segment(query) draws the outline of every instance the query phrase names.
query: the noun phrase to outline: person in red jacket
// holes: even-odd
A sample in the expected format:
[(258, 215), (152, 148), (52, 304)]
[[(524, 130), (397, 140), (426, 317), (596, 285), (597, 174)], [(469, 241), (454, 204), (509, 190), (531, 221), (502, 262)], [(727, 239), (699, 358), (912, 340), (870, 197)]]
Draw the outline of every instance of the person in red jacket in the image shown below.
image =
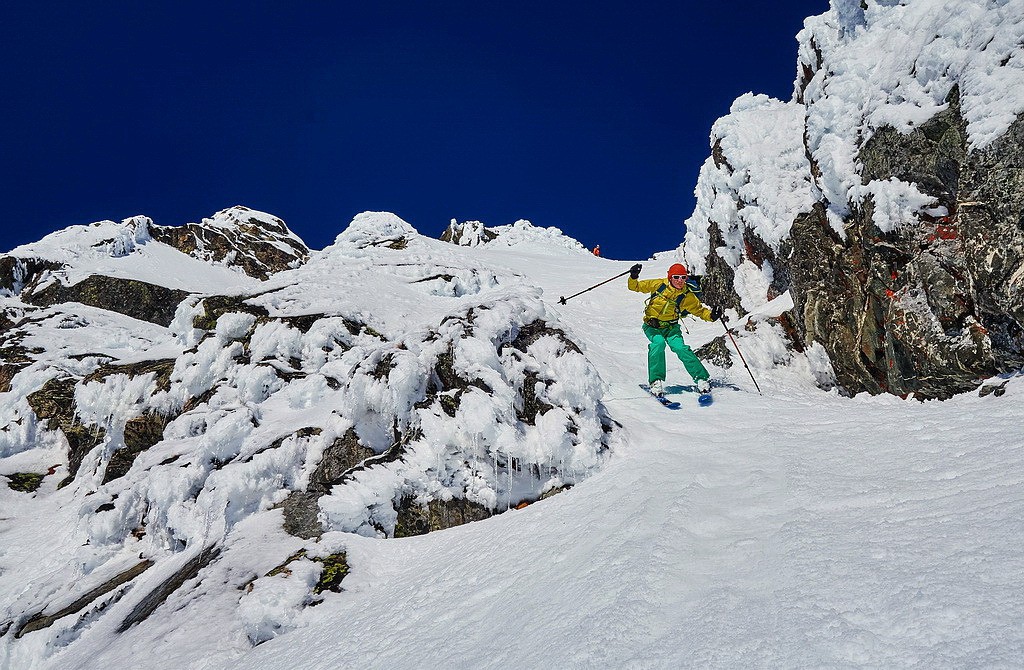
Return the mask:
[(627, 287), (631, 290), (649, 294), (645, 307), (642, 330), (649, 341), (648, 356), (648, 373), (650, 390), (656, 395), (663, 396), (666, 371), (665, 349), (666, 345), (675, 353), (695, 382), (699, 393), (706, 393), (710, 391), (709, 372), (682, 338), (678, 322), (682, 315), (690, 313), (706, 321), (716, 321), (724, 315), (721, 307), (709, 308), (702, 304), (687, 285), (687, 268), (677, 262), (670, 267), (666, 278), (639, 280), (642, 264), (631, 266)]

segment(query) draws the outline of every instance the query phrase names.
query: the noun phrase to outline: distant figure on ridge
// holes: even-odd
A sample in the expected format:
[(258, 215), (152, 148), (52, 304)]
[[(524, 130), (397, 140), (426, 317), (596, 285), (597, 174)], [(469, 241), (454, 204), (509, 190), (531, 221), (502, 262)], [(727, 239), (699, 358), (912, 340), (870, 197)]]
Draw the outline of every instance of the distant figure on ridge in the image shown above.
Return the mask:
[(592, 251), (593, 255), (600, 257), (601, 256), (600, 249), (600, 245), (596, 245), (593, 249)]
[(702, 303), (687, 283), (687, 269), (682, 264), (676, 263), (671, 266), (665, 279), (638, 279), (643, 266), (638, 263), (631, 267), (627, 286), (630, 290), (650, 294), (645, 304), (642, 330), (649, 341), (648, 356), (649, 391), (660, 399), (664, 397), (664, 381), (666, 377), (665, 349), (666, 345), (676, 354), (696, 384), (697, 391), (701, 396), (701, 404), (707, 404), (711, 402), (710, 393), (709, 372), (690, 348), (683, 341), (678, 322), (681, 317), (689, 313), (707, 321), (715, 321), (723, 318), (723, 309), (719, 307), (709, 308)]

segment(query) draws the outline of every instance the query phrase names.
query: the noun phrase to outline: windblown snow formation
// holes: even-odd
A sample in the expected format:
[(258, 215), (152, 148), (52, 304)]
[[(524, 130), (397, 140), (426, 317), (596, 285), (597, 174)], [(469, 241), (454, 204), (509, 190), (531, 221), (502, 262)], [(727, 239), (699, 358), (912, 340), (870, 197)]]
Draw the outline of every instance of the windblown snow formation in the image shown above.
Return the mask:
[[(389, 213), (362, 213), (324, 251), (312, 252), (276, 217), (238, 207), (181, 228), (158, 227), (143, 217), (70, 228), (0, 257), (3, 304), (0, 385), (0, 495), (6, 516), (41, 519), (37, 529), (26, 523), (0, 566), (3, 593), (21, 593), (14, 602), (0, 603), (0, 658), (18, 659), (18, 653), (54, 653), (81, 636), (125, 632), (163, 606), (181, 608), (204, 594), (182, 586), (211, 571), (242, 590), (222, 606), (236, 607), (254, 644), (288, 629), (287, 618), (344, 577), (344, 557), (327, 538), (350, 532), (377, 538), (416, 535), (480, 519), (561, 491), (598, 470), (612, 445), (615, 425), (601, 401), (604, 384), (580, 348), (523, 278), (474, 258), (473, 250), (422, 237), (407, 223)], [(521, 222), (509, 228), (518, 241), (547, 239), (558, 232)], [(268, 578), (283, 570), (302, 575), (283, 586)], [(50, 552), (58, 538), (75, 552)]]

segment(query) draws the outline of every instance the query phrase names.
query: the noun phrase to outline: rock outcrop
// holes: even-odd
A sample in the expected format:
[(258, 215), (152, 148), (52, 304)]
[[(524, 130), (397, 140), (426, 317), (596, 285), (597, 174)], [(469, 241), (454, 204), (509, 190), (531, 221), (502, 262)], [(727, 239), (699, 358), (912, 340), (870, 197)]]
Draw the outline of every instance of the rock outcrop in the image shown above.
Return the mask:
[(199, 259), (237, 267), (250, 277), (263, 280), (280, 271), (297, 267), (309, 257), (310, 251), (303, 241), (290, 231), (285, 223), (277, 217), (241, 206), (237, 206), (221, 211), (198, 224), (192, 223), (181, 226), (149, 226), (150, 235), (155, 239)]
[(483, 222), (475, 221), (468, 221), (460, 224), (454, 218), (439, 238), (443, 241), (462, 246), (478, 246), (494, 239), (498, 236), (495, 231), (484, 226)]
[[(831, 361), (838, 385), (847, 393), (867, 392), (940, 399), (975, 388), (987, 377), (1024, 367), (1024, 120), (1003, 88), (990, 83), (1017, 74), (1011, 62), (1024, 56), (1020, 42), (1009, 39), (1022, 28), (995, 10), (979, 17), (978, 33), (959, 33), (957, 25), (922, 9), (836, 2), (828, 14), (810, 20), (801, 37), (800, 67), (793, 101), (784, 103), (750, 95), (742, 98), (712, 132), (712, 153), (700, 175), (697, 211), (687, 223), (689, 233), (682, 251), (692, 268), (705, 273), (705, 291), (744, 313), (788, 291), (795, 308), (780, 318), (796, 349), (821, 344)], [(957, 42), (958, 51), (943, 51), (938, 45)], [(991, 51), (1006, 47), (1000, 59)]]

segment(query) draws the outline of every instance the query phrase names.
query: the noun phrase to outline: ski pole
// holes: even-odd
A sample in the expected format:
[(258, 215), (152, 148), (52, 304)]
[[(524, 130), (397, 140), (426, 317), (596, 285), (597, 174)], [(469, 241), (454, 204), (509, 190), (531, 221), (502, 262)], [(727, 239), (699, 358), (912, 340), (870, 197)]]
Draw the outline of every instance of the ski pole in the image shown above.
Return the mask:
[(567, 300), (571, 299), (605, 284), (621, 277), (629, 273), (630, 269), (613, 277), (581, 291), (568, 297), (560, 297), (559, 304), (565, 305)]
[(727, 325), (724, 316), (720, 318), (720, 320), (742, 361), (760, 395), (763, 395), (749, 367), (746, 362), (740, 349), (731, 331)]

